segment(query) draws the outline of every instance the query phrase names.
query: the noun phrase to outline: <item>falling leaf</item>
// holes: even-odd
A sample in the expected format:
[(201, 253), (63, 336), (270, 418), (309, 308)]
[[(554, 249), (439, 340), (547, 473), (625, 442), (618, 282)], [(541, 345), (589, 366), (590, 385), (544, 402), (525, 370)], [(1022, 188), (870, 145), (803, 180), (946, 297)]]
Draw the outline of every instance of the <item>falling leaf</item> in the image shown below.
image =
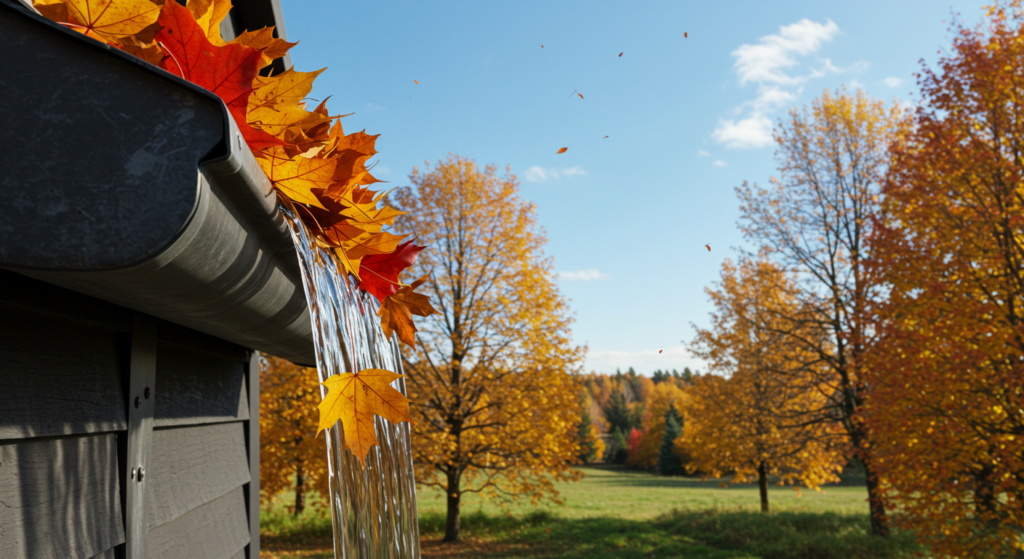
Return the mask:
[(567, 151), (567, 147), (561, 147), (557, 152), (557, 154), (561, 154), (566, 152)]
[(707, 244), (705, 245), (704, 245), (707, 249), (709, 251), (711, 250), (709, 245)]
[(418, 80), (414, 80), (415, 85), (416, 84), (419, 84)]
[(664, 349), (659, 350), (659, 354), (660, 354), (664, 351), (663, 350)]
[(607, 135), (602, 138), (603, 139), (605, 139), (609, 137), (608, 135)]
[(415, 245), (410, 241), (398, 245), (393, 253), (366, 256), (362, 261), (360, 269), (362, 279), (359, 286), (383, 303), (386, 297), (393, 295), (400, 289), (399, 276), (403, 270), (409, 267), (415, 262), (417, 255), (424, 248)]
[(623, 53), (621, 51), (619, 55), (618, 56), (618, 57), (622, 57)]
[(577, 94), (581, 99), (585, 98), (581, 95), (583, 94), (577, 93)]
[(412, 314), (423, 317), (439, 312), (430, 305), (428, 296), (413, 292), (426, 281), (429, 276), (424, 276), (409, 286), (402, 287), (393, 295), (386, 298), (378, 313), (381, 320), (381, 325), (386, 337), (390, 340), (392, 333), (397, 331), (400, 341), (413, 348), (415, 342), (414, 335), (417, 330), (412, 320)]
[(688, 33), (686, 32), (684, 32), (684, 38), (688, 38)]
[(320, 417), (317, 435), (341, 420), (346, 450), (350, 450), (357, 459), (364, 463), (370, 448), (378, 443), (374, 423), (374, 414), (396, 424), (403, 421), (413, 423), (409, 410), (409, 399), (390, 385), (394, 381), (405, 376), (381, 369), (364, 369), (356, 373), (343, 373), (329, 377), (322, 385), (328, 388), (328, 393), (318, 406)]
[(544, 48), (544, 46), (545, 45), (541, 44), (541, 48)]

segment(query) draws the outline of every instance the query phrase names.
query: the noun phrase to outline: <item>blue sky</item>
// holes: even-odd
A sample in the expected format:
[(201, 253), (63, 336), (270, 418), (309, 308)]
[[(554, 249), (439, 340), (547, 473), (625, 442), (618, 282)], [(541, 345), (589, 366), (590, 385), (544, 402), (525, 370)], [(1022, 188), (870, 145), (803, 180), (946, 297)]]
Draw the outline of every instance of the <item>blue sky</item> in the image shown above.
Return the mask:
[(718, 278), (721, 262), (746, 244), (737, 228), (738, 205), (733, 188), (746, 180), (764, 184), (776, 172), (769, 127), (792, 107), (806, 105), (826, 88), (855, 87), (888, 101), (912, 102), (921, 58), (932, 65), (949, 44), (948, 21), (955, 12), (972, 25), (980, 20), (984, 1), (730, 2), (387, 2), (341, 2), (337, 0), (282, 0), (287, 37), (301, 42), (291, 51), (296, 70), (329, 69), (317, 79), (312, 98), (334, 95), (328, 105), (335, 114), (356, 113), (343, 121), (347, 130), (379, 134), (376, 175), (391, 186), (407, 185), (411, 167), (455, 153), (475, 157), (479, 164), (510, 165), (524, 196), (536, 203), (560, 277), (560, 289), (570, 299), (576, 320), (573, 331), (576, 342), (589, 345), (586, 371), (610, 372), (632, 366), (646, 375), (658, 368), (704, 368), (682, 345), (694, 335), (691, 323), (706, 327), (711, 307), (703, 290)]

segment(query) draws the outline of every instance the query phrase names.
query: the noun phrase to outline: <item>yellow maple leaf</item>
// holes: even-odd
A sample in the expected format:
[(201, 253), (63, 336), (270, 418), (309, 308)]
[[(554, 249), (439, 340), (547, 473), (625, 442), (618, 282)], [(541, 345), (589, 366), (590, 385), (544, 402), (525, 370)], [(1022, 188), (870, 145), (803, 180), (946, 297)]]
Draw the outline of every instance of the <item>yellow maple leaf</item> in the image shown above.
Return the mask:
[(426, 281), (429, 276), (425, 276), (406, 286), (402, 287), (394, 294), (387, 297), (378, 312), (383, 330), (389, 340), (393, 332), (397, 332), (400, 340), (411, 348), (415, 344), (414, 335), (417, 330), (412, 319), (413, 314), (423, 317), (438, 313), (431, 305), (428, 296), (413, 292)]
[(283, 56), (287, 53), (289, 49), (295, 46), (297, 42), (293, 43), (274, 37), (274, 27), (272, 26), (253, 31), (246, 31), (228, 43), (231, 44), (241, 44), (261, 51), (261, 57), (258, 67), (261, 69), (271, 64), (274, 60)]
[(147, 0), (66, 0), (65, 3), (70, 14), (78, 24), (85, 28), (85, 34), (95, 33), (101, 37), (112, 40), (137, 34), (156, 22), (160, 15), (161, 7)]
[(226, 18), (232, 7), (231, 0), (188, 0), (186, 6), (199, 26), (203, 31), (208, 40), (216, 46), (222, 46), (226, 44), (223, 39), (220, 30), (221, 23)]
[(340, 420), (342, 424), (345, 448), (350, 450), (356, 458), (365, 464), (365, 457), (371, 446), (378, 444), (374, 424), (374, 414), (396, 424), (402, 421), (413, 423), (409, 410), (409, 399), (389, 384), (404, 376), (386, 370), (373, 368), (361, 370), (357, 373), (344, 373), (332, 376), (322, 384), (328, 388), (328, 393), (318, 406), (320, 414), (318, 432), (328, 429)]
[(248, 112), (263, 107), (273, 107), (281, 105), (296, 107), (310, 94), (315, 78), (326, 69), (310, 72), (300, 72), (289, 69), (282, 73), (274, 76), (265, 77), (257, 75), (253, 83), (254, 88), (248, 102)]
[(294, 201), (303, 203), (323, 208), (322, 204), (311, 191), (315, 189), (325, 189), (330, 185), (336, 163), (335, 159), (318, 157), (308, 158), (298, 157), (292, 158), (287, 156), (279, 145), (264, 151), (265, 156), (257, 159), (273, 185)]

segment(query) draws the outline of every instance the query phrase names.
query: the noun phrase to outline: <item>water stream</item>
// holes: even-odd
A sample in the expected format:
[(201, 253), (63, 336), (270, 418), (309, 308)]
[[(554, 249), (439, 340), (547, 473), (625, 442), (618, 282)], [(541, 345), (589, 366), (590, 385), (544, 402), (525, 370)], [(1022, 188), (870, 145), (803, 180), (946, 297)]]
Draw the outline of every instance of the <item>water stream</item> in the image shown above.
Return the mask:
[[(394, 425), (375, 416), (375, 426), (379, 445), (371, 448), (363, 466), (344, 446), (343, 432), (336, 426), (328, 431), (327, 444), (330, 481), (330, 498), (336, 559), (420, 559), (416, 496), (412, 461), (409, 423)], [(398, 335), (387, 341), (377, 316), (378, 303), (374, 297), (358, 289), (329, 253), (315, 244), (304, 223), (288, 208), (282, 206), (282, 211), (290, 227), (303, 275), (303, 282), (312, 319), (318, 371), (321, 382), (335, 374), (379, 367), (403, 375)], [(392, 386), (406, 394), (404, 379), (398, 379)], [(322, 398), (327, 390), (321, 386)]]

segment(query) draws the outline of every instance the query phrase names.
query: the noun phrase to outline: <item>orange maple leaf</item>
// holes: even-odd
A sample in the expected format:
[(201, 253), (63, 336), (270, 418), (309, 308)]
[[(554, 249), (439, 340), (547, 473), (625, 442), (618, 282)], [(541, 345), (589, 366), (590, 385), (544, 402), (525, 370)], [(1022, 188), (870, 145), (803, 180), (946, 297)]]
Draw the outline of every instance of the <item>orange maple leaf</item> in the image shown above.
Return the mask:
[(418, 80), (414, 80), (415, 85), (416, 84), (419, 84)]
[(557, 152), (557, 154), (565, 153), (567, 151), (567, 147), (561, 147)]
[(361, 462), (365, 462), (365, 457), (371, 446), (378, 444), (373, 416), (377, 415), (393, 423), (404, 421), (413, 423), (409, 410), (409, 399), (389, 384), (404, 376), (382, 369), (365, 369), (355, 373), (343, 373), (329, 377), (322, 385), (328, 388), (328, 393), (318, 406), (320, 415), (317, 435), (341, 420), (345, 447)]
[(422, 285), (429, 276), (424, 276), (411, 284), (401, 288), (394, 294), (387, 297), (378, 312), (385, 335), (390, 339), (393, 332), (397, 331), (400, 341), (413, 348), (415, 342), (414, 335), (417, 330), (414, 325), (412, 319), (413, 314), (423, 317), (439, 312), (430, 305), (428, 296), (413, 292)]
[(686, 32), (684, 32), (684, 38), (687, 38), (688, 37), (688, 33)]
[(319, 201), (312, 191), (314, 189), (327, 189), (331, 184), (337, 162), (335, 158), (324, 158), (320, 157), (308, 158), (299, 157), (291, 158), (286, 155), (282, 147), (273, 147), (266, 151), (266, 157), (258, 158), (258, 162), (270, 180), (272, 185), (280, 190), (290, 198), (295, 201), (323, 208), (323, 204)]
[(709, 245), (707, 243), (705, 246), (709, 252), (711, 250)]
[(161, 12), (161, 7), (147, 0), (65, 0), (66, 7), (71, 16), (81, 25), (87, 35), (92, 32), (106, 39), (115, 39), (135, 35), (156, 22)]

